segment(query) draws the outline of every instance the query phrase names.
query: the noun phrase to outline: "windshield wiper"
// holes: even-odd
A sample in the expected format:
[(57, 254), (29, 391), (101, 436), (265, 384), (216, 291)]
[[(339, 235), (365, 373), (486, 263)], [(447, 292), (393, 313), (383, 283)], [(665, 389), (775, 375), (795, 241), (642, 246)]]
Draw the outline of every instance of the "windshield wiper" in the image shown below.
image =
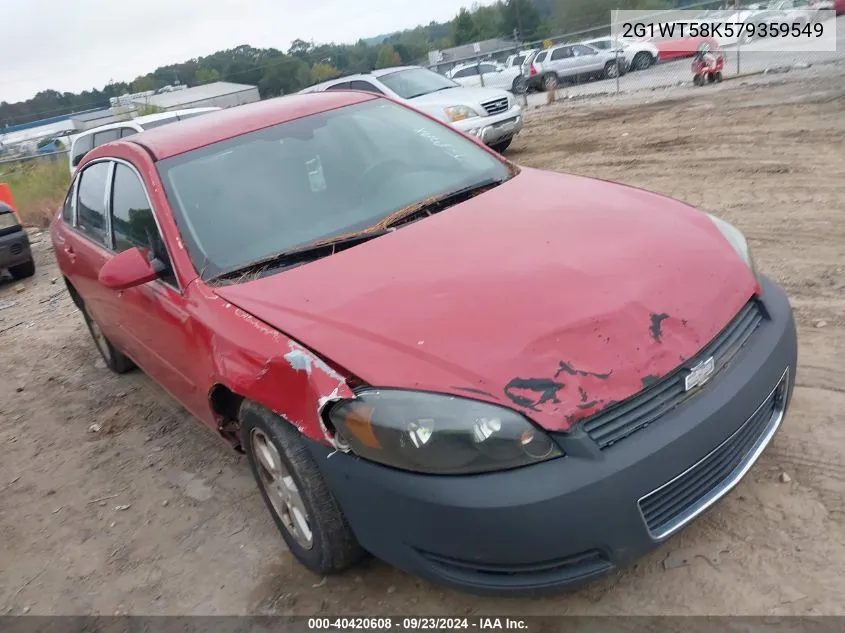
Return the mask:
[(255, 274), (259, 276), (270, 270), (284, 268), (288, 268), (331, 255), (341, 250), (392, 232), (393, 228), (371, 228), (361, 232), (350, 234), (333, 239), (323, 240), (285, 251), (224, 271), (208, 279), (209, 282), (240, 278)]
[(380, 229), (391, 229), (410, 222), (432, 215), (449, 207), (469, 199), (485, 191), (502, 183), (503, 179), (492, 178), (443, 194), (431, 197), (400, 209), (388, 216), (374, 227)]

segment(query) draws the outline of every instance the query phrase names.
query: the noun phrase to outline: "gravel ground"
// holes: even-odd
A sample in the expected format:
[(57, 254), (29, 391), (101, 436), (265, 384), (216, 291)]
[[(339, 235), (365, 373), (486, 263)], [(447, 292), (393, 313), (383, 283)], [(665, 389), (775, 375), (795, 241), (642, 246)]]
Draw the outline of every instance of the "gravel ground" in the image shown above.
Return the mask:
[(46, 234), (34, 235), (38, 273), (25, 283), (0, 283), (0, 613), (81, 614), (444, 614), (845, 614), (845, 368), (845, 222), (845, 69), (839, 66), (820, 72), (793, 73), (778, 82), (727, 82), (721, 86), (676, 92), (673, 101), (621, 99), (614, 102), (568, 103), (530, 111), (528, 125), (508, 154), (521, 164), (618, 180), (674, 196), (724, 217), (746, 232), (761, 269), (787, 288), (799, 325), (800, 359), (793, 407), (778, 437), (743, 482), (721, 503), (650, 556), (579, 591), (540, 599), (491, 599), (442, 590), (372, 559), (341, 576), (322, 579), (305, 571), (291, 558), (262, 504), (244, 460), (213, 437), (139, 371), (119, 378), (105, 370), (58, 277)]

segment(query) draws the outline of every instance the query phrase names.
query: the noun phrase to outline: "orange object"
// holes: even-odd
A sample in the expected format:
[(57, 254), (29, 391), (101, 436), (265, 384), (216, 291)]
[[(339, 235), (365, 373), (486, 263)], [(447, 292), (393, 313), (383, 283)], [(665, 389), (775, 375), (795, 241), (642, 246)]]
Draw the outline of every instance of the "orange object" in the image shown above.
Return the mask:
[(19, 222), (20, 222), (20, 218), (17, 206), (14, 201), (10, 187), (7, 183), (0, 183), (0, 202), (4, 202), (9, 205), (12, 209)]

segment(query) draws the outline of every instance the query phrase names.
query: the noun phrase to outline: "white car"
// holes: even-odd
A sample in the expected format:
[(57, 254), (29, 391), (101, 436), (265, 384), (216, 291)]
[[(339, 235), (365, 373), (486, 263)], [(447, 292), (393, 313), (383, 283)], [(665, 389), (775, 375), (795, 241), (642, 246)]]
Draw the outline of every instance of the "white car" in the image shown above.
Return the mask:
[(645, 70), (657, 62), (659, 54), (659, 50), (653, 43), (645, 41), (638, 41), (633, 39), (621, 38), (604, 37), (581, 42), (603, 51), (613, 52), (618, 48), (621, 55), (625, 57), (630, 70)]
[(437, 119), (450, 123), (459, 130), (477, 138), (498, 152), (503, 152), (523, 127), (523, 112), (515, 97), (505, 90), (485, 87), (467, 88), (440, 74), (419, 66), (407, 66), (375, 70), (370, 73), (352, 75), (324, 82), (305, 89), (299, 93), (332, 90), (357, 90), (381, 94), (404, 103)]
[(446, 73), (447, 77), (466, 87), (487, 87), (504, 89), (514, 94), (523, 94), (526, 89), (526, 83), (521, 66), (504, 66), (493, 62), (485, 61), (459, 65)]
[(178, 110), (146, 115), (124, 121), (100, 126), (87, 130), (73, 137), (69, 154), (69, 168), (72, 177), (76, 167), (84, 156), (94, 148), (110, 142), (136, 134), (145, 130), (175, 122), (222, 109), (218, 107), (203, 107)]
[(529, 68), (531, 63), (536, 56), (540, 49), (536, 48), (521, 51), (508, 57), (504, 65), (506, 67), (510, 67), (515, 66), (521, 68), (523, 76), (527, 77)]

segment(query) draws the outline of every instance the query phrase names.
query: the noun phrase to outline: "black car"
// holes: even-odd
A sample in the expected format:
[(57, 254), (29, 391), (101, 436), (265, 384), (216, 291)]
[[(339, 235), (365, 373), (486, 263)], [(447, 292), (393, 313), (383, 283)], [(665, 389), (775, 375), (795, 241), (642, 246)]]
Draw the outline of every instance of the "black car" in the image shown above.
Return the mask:
[(35, 275), (35, 265), (27, 233), (25, 232), (12, 208), (0, 201), (0, 270), (6, 268), (14, 279), (21, 279)]

